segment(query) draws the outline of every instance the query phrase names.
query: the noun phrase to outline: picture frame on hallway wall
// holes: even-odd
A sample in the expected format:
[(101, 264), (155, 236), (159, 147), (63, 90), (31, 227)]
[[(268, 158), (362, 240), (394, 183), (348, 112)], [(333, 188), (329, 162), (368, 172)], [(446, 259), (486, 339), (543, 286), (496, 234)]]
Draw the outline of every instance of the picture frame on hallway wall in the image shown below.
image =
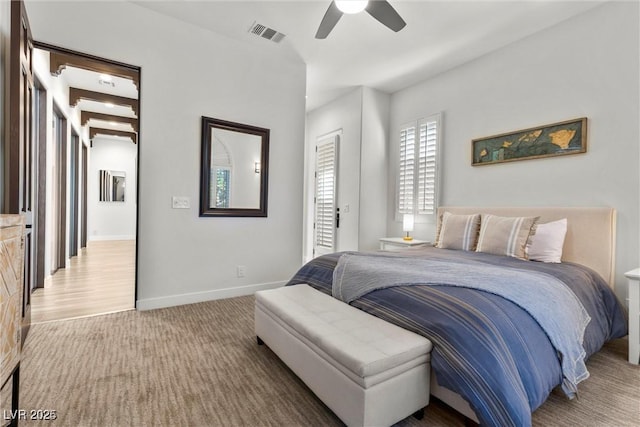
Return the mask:
[(587, 117), (575, 119), (487, 137), (472, 139), (472, 166), (476, 166), (539, 158), (585, 153), (587, 149)]

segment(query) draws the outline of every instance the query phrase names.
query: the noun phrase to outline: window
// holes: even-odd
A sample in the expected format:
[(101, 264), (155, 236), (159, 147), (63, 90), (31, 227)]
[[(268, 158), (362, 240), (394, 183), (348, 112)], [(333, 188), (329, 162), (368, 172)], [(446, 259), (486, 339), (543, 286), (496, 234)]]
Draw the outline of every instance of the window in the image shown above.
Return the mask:
[(229, 208), (230, 204), (230, 168), (226, 167), (215, 167), (210, 170), (212, 175), (211, 180), (216, 185), (210, 187), (210, 200), (215, 201), (215, 208)]
[(397, 198), (396, 213), (396, 219), (401, 218), (402, 214), (415, 214), (418, 221), (425, 220), (430, 216), (435, 215), (437, 207), (439, 135), (440, 131), (440, 115), (438, 114), (402, 126), (400, 130)]

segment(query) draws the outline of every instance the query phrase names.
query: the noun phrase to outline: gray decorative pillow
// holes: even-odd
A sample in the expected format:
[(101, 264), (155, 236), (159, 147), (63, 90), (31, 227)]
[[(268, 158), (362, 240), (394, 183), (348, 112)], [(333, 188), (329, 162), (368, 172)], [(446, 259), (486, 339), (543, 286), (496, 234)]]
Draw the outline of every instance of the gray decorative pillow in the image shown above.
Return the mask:
[(476, 251), (500, 255), (505, 255), (522, 259), (528, 259), (525, 250), (529, 239), (535, 232), (537, 222), (540, 217), (502, 217), (483, 213), (482, 217), (479, 237)]
[(445, 211), (441, 218), (436, 240), (435, 246), (439, 248), (471, 251), (475, 250), (480, 224), (480, 214), (462, 215), (455, 215)]

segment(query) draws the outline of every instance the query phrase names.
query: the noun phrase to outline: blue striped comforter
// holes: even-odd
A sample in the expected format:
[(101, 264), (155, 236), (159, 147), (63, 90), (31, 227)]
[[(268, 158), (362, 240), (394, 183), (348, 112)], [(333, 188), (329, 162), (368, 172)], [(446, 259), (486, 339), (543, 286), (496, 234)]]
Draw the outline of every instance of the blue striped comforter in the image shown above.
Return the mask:
[[(403, 285), (374, 290), (354, 300), (351, 304), (369, 313), (429, 338), (434, 345), (431, 362), (439, 384), (458, 393), (469, 402), (482, 424), (488, 426), (531, 426), (531, 413), (544, 402), (553, 388), (563, 383), (563, 376), (558, 352), (535, 319), (517, 304), (493, 293), (463, 286), (439, 285)], [(587, 357), (600, 349), (605, 341), (627, 335), (624, 311), (603, 279), (588, 268), (571, 263), (551, 264), (524, 261), (513, 258), (470, 252), (426, 248), (419, 251), (411, 251), (388, 255), (392, 257), (416, 257), (435, 260), (452, 260), (456, 263), (515, 268), (551, 275), (571, 289), (586, 310), (591, 320), (585, 329), (583, 347)], [(316, 258), (301, 268), (288, 284), (307, 283), (319, 290), (331, 294), (334, 271), (341, 253)], [(577, 329), (580, 325), (566, 325)]]

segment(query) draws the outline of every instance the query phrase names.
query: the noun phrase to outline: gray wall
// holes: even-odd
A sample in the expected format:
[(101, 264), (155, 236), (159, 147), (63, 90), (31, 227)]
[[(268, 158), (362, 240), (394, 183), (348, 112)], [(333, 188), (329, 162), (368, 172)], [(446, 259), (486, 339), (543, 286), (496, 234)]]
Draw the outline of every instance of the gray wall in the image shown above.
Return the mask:
[[(89, 240), (124, 240), (135, 239), (136, 223), (136, 172), (137, 146), (129, 140), (96, 136), (92, 141), (87, 179), (87, 228)], [(99, 201), (99, 191), (100, 183), (99, 174), (101, 170), (111, 170), (125, 173), (125, 202), (111, 202)]]
[(386, 233), (387, 179), (387, 140), (389, 121), (389, 95), (367, 87), (358, 87), (347, 94), (307, 114), (306, 138), (305, 209), (305, 239), (304, 243), (305, 259), (311, 259), (313, 244), (315, 149), (318, 138), (337, 130), (342, 130), (342, 138), (339, 145), (337, 187), (337, 205), (340, 209), (340, 227), (336, 230), (337, 242), (336, 251), (355, 250), (377, 250), (380, 238)]
[[(254, 45), (233, 40), (151, 11), (130, 2), (26, 2), (34, 39), (142, 67), (139, 160), (138, 308), (151, 308), (251, 293), (255, 290), (280, 284), (291, 276), (301, 264), (303, 155), (306, 67), (300, 60), (284, 54), (279, 45)], [(271, 129), (268, 218), (199, 218), (200, 116), (213, 117)], [(191, 209), (177, 210), (170, 208), (173, 195), (190, 197)], [(236, 265), (246, 266), (246, 278), (236, 278)]]
[[(525, 206), (530, 205), (569, 206), (613, 206), (618, 212), (616, 293), (623, 299), (627, 293), (623, 273), (639, 265), (640, 179), (637, 166), (640, 157), (639, 40), (638, 2), (611, 2), (431, 79), (392, 95), (391, 120), (389, 200), (394, 200), (398, 142), (396, 136), (401, 123), (437, 112), (443, 112), (441, 205)], [(584, 116), (588, 118), (588, 150), (586, 154), (524, 161), (479, 167), (471, 167), (471, 139), (566, 120)], [(401, 235), (401, 224), (393, 220), (393, 202), (388, 207), (388, 235)], [(432, 239), (435, 231), (432, 225), (418, 224), (415, 234), (418, 238)]]
[(379, 238), (385, 236), (387, 219), (386, 208), (388, 202), (385, 187), (388, 180), (387, 144), (389, 129), (389, 111), (390, 95), (365, 87), (362, 96), (362, 130), (360, 160), (359, 240), (358, 245), (359, 250), (377, 250), (379, 246)]
[(358, 88), (324, 106), (307, 113), (306, 137), (306, 178), (308, 183), (305, 198), (307, 209), (305, 225), (305, 259), (312, 258), (311, 252), (313, 245), (314, 192), (315, 148), (318, 138), (338, 130), (342, 130), (342, 136), (338, 147), (337, 204), (341, 211), (340, 226), (336, 232), (336, 251), (353, 250), (358, 250), (359, 230), (358, 220), (359, 216), (360, 172), (360, 146), (362, 135), (362, 88)]

